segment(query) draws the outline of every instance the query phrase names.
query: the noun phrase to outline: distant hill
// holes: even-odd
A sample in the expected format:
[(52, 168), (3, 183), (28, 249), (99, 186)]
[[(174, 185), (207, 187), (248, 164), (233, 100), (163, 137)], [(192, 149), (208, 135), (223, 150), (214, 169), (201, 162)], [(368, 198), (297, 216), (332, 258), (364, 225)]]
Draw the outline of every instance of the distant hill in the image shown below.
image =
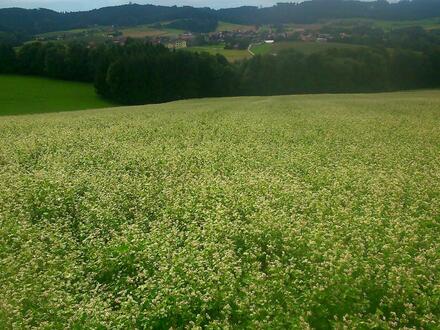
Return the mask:
[(389, 20), (415, 20), (440, 16), (440, 0), (404, 0), (397, 3), (390, 3), (385, 0), (381, 0), (369, 2), (363, 1), (341, 0), (310, 0), (298, 4), (294, 3), (279, 3), (272, 7), (263, 8), (251, 7), (242, 7), (238, 8), (224, 9), (217, 11), (217, 15), (221, 20), (234, 23), (247, 24), (301, 23), (313, 23), (322, 19), (353, 18), (367, 18)]
[(180, 25), (191, 31), (198, 32), (214, 31), (218, 20), (234, 23), (243, 24), (308, 23), (312, 23), (322, 19), (347, 18), (372, 18), (388, 20), (414, 20), (440, 16), (440, 0), (421, 0), (403, 1), (391, 4), (384, 0), (370, 2), (346, 0), (310, 0), (299, 4), (289, 3), (280, 3), (272, 7), (260, 8), (251, 6), (227, 9), (215, 10), (209, 8), (179, 7), (175, 6), (171, 7), (163, 6), (133, 4), (103, 8), (89, 11), (65, 13), (61, 13), (45, 9), (35, 9), (31, 10), (16, 8), (0, 9), (0, 31), (9, 31), (32, 34), (86, 27), (96, 25), (132, 26), (157, 22), (181, 20)]
[[(0, 9), (0, 31), (2, 30), (35, 34), (60, 30), (67, 30), (97, 25), (133, 26), (158, 22), (177, 20), (181, 19), (199, 21), (217, 21), (216, 11), (208, 8), (180, 7), (173, 7), (131, 4), (127, 5), (109, 7), (88, 11), (81, 12), (61, 13), (45, 9), (32, 9), (32, 10), (17, 8)], [(215, 31), (216, 26), (212, 27)]]

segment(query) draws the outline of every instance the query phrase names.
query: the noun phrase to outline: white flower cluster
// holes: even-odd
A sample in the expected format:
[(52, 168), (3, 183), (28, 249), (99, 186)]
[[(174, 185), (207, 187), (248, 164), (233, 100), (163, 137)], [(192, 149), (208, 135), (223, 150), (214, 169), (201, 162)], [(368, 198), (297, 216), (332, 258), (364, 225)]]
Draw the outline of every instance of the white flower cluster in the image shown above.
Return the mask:
[(388, 94), (217, 99), (179, 102), (166, 105), (0, 118), (0, 328), (8, 329), (190, 329), (328, 329), (439, 329), (440, 321), (440, 91)]

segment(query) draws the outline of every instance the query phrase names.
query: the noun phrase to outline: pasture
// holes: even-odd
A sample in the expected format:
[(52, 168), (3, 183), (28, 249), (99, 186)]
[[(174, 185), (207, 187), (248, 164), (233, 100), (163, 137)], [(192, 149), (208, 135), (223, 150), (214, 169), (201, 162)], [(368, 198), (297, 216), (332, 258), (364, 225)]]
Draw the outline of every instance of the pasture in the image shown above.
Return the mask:
[(251, 51), (256, 55), (273, 54), (277, 54), (281, 51), (288, 50), (296, 50), (306, 54), (310, 54), (319, 52), (334, 48), (343, 48), (350, 49), (363, 46), (350, 44), (331, 42), (313, 42), (291, 41), (286, 42), (277, 42), (273, 44), (266, 44), (264, 43), (252, 45)]
[[(115, 31), (113, 27), (107, 26), (95, 26), (93, 27), (60, 31), (56, 31), (40, 34), (35, 37), (41, 42), (49, 41), (54, 42), (63, 42), (68, 41), (79, 40), (83, 42), (98, 42), (96, 43), (104, 42), (110, 38), (107, 36)], [(35, 42), (35, 40), (32, 40), (26, 43)]]
[(105, 27), (96, 27), (94, 28), (83, 28), (67, 30), (59, 31), (48, 32), (40, 34), (36, 37), (51, 38), (53, 38), (59, 36), (64, 36), (77, 35), (85, 33), (92, 33), (90, 34), (96, 33), (99, 29), (103, 29)]
[(206, 52), (212, 55), (213, 55), (219, 54), (224, 56), (229, 60), (227, 61), (233, 62), (237, 61), (251, 57), (251, 55), (247, 50), (233, 49), (224, 49), (224, 44), (219, 44), (217, 45), (199, 46), (191, 47), (183, 49), (183, 50), (195, 52)]
[(157, 37), (176, 37), (181, 34), (185, 32), (184, 30), (174, 29), (162, 27), (162, 28), (155, 27), (152, 25), (140, 25), (138, 26), (121, 28), (120, 30), (124, 36), (134, 38)]
[(243, 32), (248, 31), (253, 31), (257, 30), (256, 26), (252, 25), (248, 25), (236, 24), (228, 22), (219, 21), (218, 24), (216, 31), (218, 32), (231, 31), (239, 31)]
[(41, 329), (71, 328), (76, 329), (192, 328), (231, 329), (404, 329), (439, 329), (440, 245), (439, 207), (440, 203), (440, 91), (421, 91), (400, 93), (230, 98), (181, 101), (167, 104), (62, 113), (4, 117), (0, 119), (0, 201), (0, 323), (4, 328)]
[(38, 77), (7, 75), (0, 75), (0, 116), (31, 113), (55, 112), (88, 109), (110, 107), (110, 103), (96, 95), (93, 85), (85, 83), (62, 81)]

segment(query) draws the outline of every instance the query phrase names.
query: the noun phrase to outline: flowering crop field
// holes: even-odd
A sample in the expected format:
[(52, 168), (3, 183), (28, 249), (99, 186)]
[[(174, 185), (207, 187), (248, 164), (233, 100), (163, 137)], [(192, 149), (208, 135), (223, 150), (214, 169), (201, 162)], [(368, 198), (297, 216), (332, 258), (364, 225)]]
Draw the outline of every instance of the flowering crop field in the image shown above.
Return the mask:
[(440, 91), (358, 95), (327, 95), (233, 98), (182, 101), (168, 104), (63, 113), (0, 117), (0, 327), (7, 329), (176, 329), (183, 328), (236, 329), (328, 329), (440, 329)]

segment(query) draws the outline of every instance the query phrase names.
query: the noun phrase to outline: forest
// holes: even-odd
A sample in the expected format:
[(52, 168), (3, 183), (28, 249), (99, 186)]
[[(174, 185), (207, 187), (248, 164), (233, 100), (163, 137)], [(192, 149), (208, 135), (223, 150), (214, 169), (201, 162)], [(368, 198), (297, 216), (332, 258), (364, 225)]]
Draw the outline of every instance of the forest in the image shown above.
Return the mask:
[(177, 26), (193, 32), (203, 32), (214, 31), (219, 20), (241, 24), (271, 24), (294, 23), (312, 23), (324, 19), (353, 18), (368, 18), (392, 20), (415, 20), (440, 16), (440, 2), (436, 0), (423, 0), (401, 1), (397, 3), (392, 3), (382, 0), (367, 2), (356, 0), (311, 0), (298, 3), (279, 3), (275, 6), (259, 8), (252, 6), (215, 10), (208, 8), (196, 8), (187, 6), (177, 7), (132, 4), (103, 8), (89, 11), (61, 13), (46, 9), (29, 9), (12, 8), (0, 9), (0, 30), (20, 35), (32, 35), (40, 33), (81, 28), (98, 25), (105, 26), (133, 26), (168, 21), (176, 21)]

